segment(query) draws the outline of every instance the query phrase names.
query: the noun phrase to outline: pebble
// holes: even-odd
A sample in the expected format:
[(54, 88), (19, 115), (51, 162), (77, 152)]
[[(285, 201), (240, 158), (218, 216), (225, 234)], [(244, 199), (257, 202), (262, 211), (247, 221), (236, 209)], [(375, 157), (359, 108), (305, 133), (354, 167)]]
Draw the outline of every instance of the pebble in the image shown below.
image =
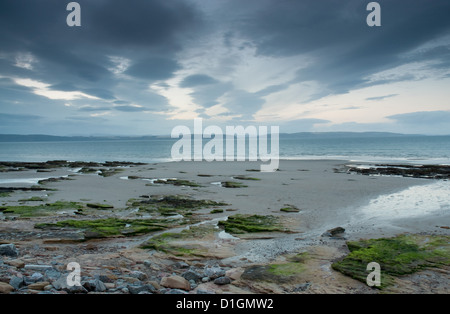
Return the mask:
[(203, 276), (198, 272), (193, 270), (189, 270), (185, 272), (180, 275), (187, 280), (189, 281), (192, 280), (195, 282), (201, 280)]
[(229, 277), (225, 276), (217, 278), (214, 280), (214, 284), (219, 285), (224, 285), (229, 284), (231, 283), (231, 279)]

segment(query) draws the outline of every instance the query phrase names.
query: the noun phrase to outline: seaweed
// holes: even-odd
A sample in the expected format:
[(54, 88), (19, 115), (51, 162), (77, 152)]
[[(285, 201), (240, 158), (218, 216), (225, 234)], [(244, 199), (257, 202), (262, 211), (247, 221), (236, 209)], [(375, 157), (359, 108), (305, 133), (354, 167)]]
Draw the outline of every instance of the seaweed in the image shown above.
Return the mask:
[(222, 187), (229, 188), (240, 188), (249, 187), (239, 182), (225, 181), (226, 182), (221, 182)]
[(67, 220), (54, 223), (48, 223), (36, 224), (35, 227), (40, 229), (55, 228), (67, 228), (80, 229), (84, 231), (85, 239), (102, 238), (121, 236), (133, 236), (146, 234), (167, 229), (167, 228), (179, 225), (176, 220), (170, 219), (171, 220), (157, 219), (129, 219), (107, 218), (108, 219), (85, 220)]
[(350, 253), (341, 260), (332, 264), (332, 268), (360, 281), (365, 282), (368, 274), (366, 268), (369, 263), (374, 262), (378, 263), (381, 268), (381, 286), (377, 288), (382, 289), (392, 284), (395, 277), (411, 274), (426, 268), (450, 265), (450, 236), (405, 235), (401, 235), (396, 237), (365, 240), (346, 242)]
[(22, 217), (31, 217), (46, 216), (54, 214), (57, 210), (75, 210), (77, 211), (83, 209), (83, 204), (75, 202), (58, 201), (54, 203), (48, 203), (40, 205), (32, 206), (26, 206), (22, 205), (16, 206), (6, 206), (0, 207), (0, 211), (1, 211), (5, 214), (12, 214), (19, 215)]
[(232, 234), (256, 233), (265, 232), (287, 232), (281, 225), (279, 218), (271, 215), (266, 216), (260, 215), (251, 215), (237, 214), (229, 217), (226, 221), (221, 221), (217, 224), (225, 229), (225, 231)]

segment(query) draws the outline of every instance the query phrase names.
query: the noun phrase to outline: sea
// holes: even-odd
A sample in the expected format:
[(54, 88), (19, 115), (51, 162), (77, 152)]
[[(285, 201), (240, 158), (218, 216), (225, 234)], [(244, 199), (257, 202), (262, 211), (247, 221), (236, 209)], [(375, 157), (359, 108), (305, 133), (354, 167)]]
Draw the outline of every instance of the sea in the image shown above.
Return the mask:
[[(429, 136), (407, 135), (400, 136), (356, 134), (350, 135), (346, 133), (345, 135), (333, 134), (320, 135), (320, 134), (297, 136), (281, 134), (279, 140), (279, 159), (302, 160), (336, 159), (360, 162), (393, 163), (428, 164), (439, 164), (450, 165), (450, 136)], [(69, 140), (52, 141), (0, 142), (0, 161), (13, 161), (42, 162), (52, 160), (83, 161), (101, 162), (110, 161), (119, 161), (152, 163), (173, 161), (171, 154), (172, 147), (179, 140), (170, 138), (155, 138), (145, 139), (129, 139)], [(203, 145), (209, 142), (209, 139), (203, 139)], [(269, 152), (271, 145), (270, 140), (267, 145)]]

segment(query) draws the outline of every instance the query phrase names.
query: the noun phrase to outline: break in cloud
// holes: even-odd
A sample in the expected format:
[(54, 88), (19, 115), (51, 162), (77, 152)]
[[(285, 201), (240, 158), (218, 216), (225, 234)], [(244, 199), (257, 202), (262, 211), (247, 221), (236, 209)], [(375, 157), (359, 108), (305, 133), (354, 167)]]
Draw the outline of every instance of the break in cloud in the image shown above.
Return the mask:
[(118, 134), (126, 135), (167, 134), (178, 124), (192, 125), (192, 119), (202, 117), (205, 124), (230, 125), (279, 125), (281, 132), (320, 131), (388, 131), (409, 133), (450, 134), (449, 114), (450, 58), (450, 3), (446, 0), (388, 0), (378, 1), (382, 9), (382, 27), (368, 27), (366, 23), (368, 1), (301, 0), (129, 0), (80, 0), (82, 27), (67, 27), (66, 0), (1, 0), (0, 8), (0, 133), (73, 135)]

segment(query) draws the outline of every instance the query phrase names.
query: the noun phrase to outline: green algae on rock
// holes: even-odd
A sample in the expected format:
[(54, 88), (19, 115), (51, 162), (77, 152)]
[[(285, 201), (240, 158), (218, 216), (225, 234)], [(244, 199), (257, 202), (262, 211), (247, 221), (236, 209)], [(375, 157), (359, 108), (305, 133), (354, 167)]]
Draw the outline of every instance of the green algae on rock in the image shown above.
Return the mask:
[(287, 261), (283, 263), (274, 263), (266, 265), (257, 265), (249, 267), (245, 270), (241, 278), (245, 280), (256, 281), (261, 281), (270, 282), (278, 284), (288, 283), (298, 276), (302, 274), (306, 269), (305, 261), (308, 257), (308, 253), (301, 253), (294, 256), (287, 258)]
[(118, 236), (132, 236), (145, 234), (154, 232), (164, 230), (170, 227), (175, 227), (180, 225), (180, 222), (172, 219), (167, 220), (159, 219), (129, 219), (107, 218), (106, 219), (84, 220), (67, 220), (54, 223), (50, 223), (36, 224), (35, 227), (40, 229), (57, 228), (69, 228), (80, 229), (84, 231), (85, 237), (86, 239), (95, 238), (102, 238)]
[(178, 179), (159, 179), (152, 182), (154, 183), (151, 184), (147, 184), (147, 186), (157, 184), (168, 184), (176, 186), (182, 186), (197, 187), (201, 187), (201, 185), (197, 183), (188, 180)]
[(234, 234), (254, 233), (265, 232), (286, 232), (286, 229), (283, 228), (278, 217), (271, 215), (263, 216), (265, 215), (251, 215), (237, 214), (229, 217), (226, 221), (219, 221), (218, 225), (223, 227), (226, 232)]
[(296, 213), (300, 212), (300, 209), (299, 209), (295, 206), (287, 204), (286, 203), (285, 207), (281, 208), (280, 211), (285, 212), (296, 212)]
[(381, 290), (394, 282), (395, 277), (414, 273), (427, 268), (446, 266), (450, 265), (450, 236), (428, 235), (420, 235), (408, 234), (390, 238), (385, 238), (355, 241), (347, 242), (350, 253), (341, 260), (332, 264), (332, 268), (360, 281), (365, 282), (369, 273), (366, 269), (367, 265), (372, 262), (378, 263), (381, 268)]
[(86, 207), (97, 209), (104, 210), (109, 209), (113, 209), (114, 207), (114, 206), (107, 204), (90, 203), (89, 203), (85, 205), (88, 206)]
[(213, 237), (216, 231), (214, 226), (207, 225), (203, 226), (192, 226), (178, 233), (170, 232), (164, 233), (153, 237), (140, 246), (144, 249), (150, 249), (177, 256), (204, 256), (208, 255), (207, 250), (202, 248), (198, 243), (199, 239), (204, 239), (209, 237)]
[(10, 214), (19, 215), (22, 217), (31, 217), (46, 216), (50, 215), (55, 214), (56, 211), (67, 210), (73, 210), (78, 211), (83, 209), (83, 204), (76, 202), (58, 201), (54, 203), (48, 203), (40, 205), (32, 206), (19, 205), (17, 206), (4, 206), (0, 207), (0, 211), (6, 214)]
[(222, 202), (218, 202), (210, 200), (202, 200), (192, 199), (185, 196), (173, 195), (169, 195), (167, 196), (153, 196), (148, 199), (132, 199), (128, 201), (128, 207), (138, 207), (140, 210), (150, 212), (157, 212), (164, 216), (180, 214), (185, 215), (202, 208), (206, 208), (220, 206), (225, 206), (229, 204)]
[(221, 186), (227, 188), (241, 188), (248, 187), (248, 186), (243, 184), (239, 182), (225, 181), (223, 182), (221, 182)]

